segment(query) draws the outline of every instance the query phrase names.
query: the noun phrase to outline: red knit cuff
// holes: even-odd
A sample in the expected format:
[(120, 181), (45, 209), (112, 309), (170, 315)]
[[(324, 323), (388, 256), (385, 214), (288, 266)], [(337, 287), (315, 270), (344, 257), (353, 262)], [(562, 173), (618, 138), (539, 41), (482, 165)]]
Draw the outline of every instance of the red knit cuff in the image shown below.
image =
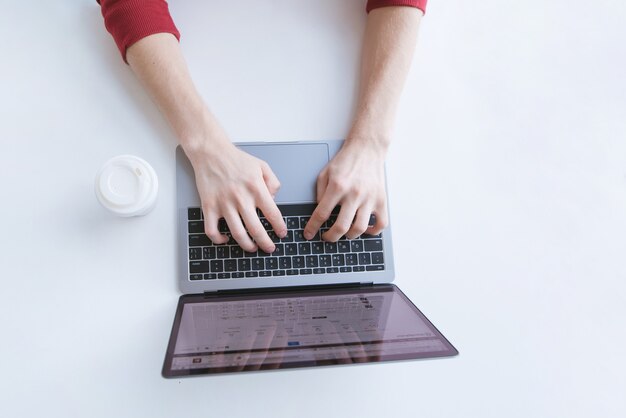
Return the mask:
[(383, 7), (392, 6), (405, 6), (412, 7), (420, 9), (424, 14), (426, 10), (427, 0), (368, 0), (366, 8), (367, 13), (374, 9)]
[(180, 35), (170, 15), (168, 5), (165, 0), (100, 0), (102, 14), (104, 18), (106, 28), (113, 37), (124, 60), (126, 63), (126, 50), (134, 43), (147, 36), (158, 33), (172, 33), (179, 41)]

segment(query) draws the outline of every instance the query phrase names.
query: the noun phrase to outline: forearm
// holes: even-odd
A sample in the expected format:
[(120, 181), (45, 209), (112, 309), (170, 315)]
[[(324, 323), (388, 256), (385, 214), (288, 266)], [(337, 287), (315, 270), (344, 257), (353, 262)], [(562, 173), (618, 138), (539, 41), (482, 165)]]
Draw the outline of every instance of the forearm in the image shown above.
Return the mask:
[(407, 7), (384, 7), (373, 11), (368, 15), (362, 55), (360, 87), (355, 119), (347, 141), (354, 142), (365, 142), (385, 151), (389, 145), (397, 106), (404, 83), (409, 70), (417, 38), (418, 29), (422, 13), (419, 9)]
[(176, 38), (169, 33), (160, 33), (143, 38), (128, 48), (126, 56), (131, 68), (142, 83), (170, 124), (180, 143), (186, 151), (192, 149), (207, 146), (206, 141), (229, 142), (218, 123), (206, 106), (194, 85)]

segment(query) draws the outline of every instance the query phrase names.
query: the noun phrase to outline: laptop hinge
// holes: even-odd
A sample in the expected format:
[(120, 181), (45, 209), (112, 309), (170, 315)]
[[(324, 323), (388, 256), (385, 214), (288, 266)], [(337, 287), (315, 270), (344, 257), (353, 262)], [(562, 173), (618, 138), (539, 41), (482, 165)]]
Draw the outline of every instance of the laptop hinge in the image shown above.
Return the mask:
[(264, 294), (273, 293), (319, 290), (324, 290), (348, 288), (353, 288), (369, 286), (373, 286), (373, 282), (355, 282), (353, 283), (343, 283), (335, 284), (313, 285), (289, 286), (278, 287), (256, 288), (234, 289), (211, 291), (206, 291), (202, 294), (206, 297), (216, 297), (228, 295)]

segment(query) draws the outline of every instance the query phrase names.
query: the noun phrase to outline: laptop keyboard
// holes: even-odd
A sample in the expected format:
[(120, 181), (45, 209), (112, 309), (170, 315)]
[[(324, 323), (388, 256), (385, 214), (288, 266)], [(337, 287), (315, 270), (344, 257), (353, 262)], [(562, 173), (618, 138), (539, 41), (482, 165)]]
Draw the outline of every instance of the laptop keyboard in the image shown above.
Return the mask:
[(337, 209), (331, 216), (312, 240), (305, 240), (304, 229), (316, 204), (299, 204), (297, 205), (278, 205), (288, 229), (287, 236), (281, 239), (274, 233), (268, 220), (261, 216), (260, 220), (277, 248), (273, 253), (267, 253), (261, 250), (248, 252), (239, 247), (230, 234), (226, 222), (222, 219), (219, 224), (219, 230), (231, 238), (226, 244), (214, 244), (204, 233), (204, 224), (201, 208), (188, 208), (189, 279), (194, 281), (202, 280), (252, 278), (265, 277), (379, 271), (385, 270), (382, 235), (363, 235), (355, 239), (350, 240), (344, 237), (334, 243), (322, 241), (320, 236), (336, 222)]

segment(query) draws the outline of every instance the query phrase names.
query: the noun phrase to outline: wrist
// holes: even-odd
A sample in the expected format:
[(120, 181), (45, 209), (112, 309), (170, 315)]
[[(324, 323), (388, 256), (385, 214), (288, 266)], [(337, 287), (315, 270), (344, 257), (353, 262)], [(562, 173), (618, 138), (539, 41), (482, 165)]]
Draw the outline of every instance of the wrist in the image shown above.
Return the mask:
[(391, 142), (391, 135), (386, 132), (373, 129), (368, 129), (363, 127), (357, 128), (353, 127), (345, 141), (345, 146), (349, 148), (353, 147), (362, 150), (371, 151), (373, 154), (385, 157)]
[(205, 156), (210, 155), (220, 154), (233, 145), (227, 135), (214, 116), (206, 108), (195, 118), (193, 118), (193, 123), (177, 134), (180, 143), (187, 156), (192, 160), (194, 155), (201, 155)]
[(386, 153), (391, 141), (392, 124), (387, 122), (384, 118), (375, 118), (365, 115), (361, 115), (356, 118), (345, 142), (355, 143), (362, 147), (372, 148), (377, 151)]

